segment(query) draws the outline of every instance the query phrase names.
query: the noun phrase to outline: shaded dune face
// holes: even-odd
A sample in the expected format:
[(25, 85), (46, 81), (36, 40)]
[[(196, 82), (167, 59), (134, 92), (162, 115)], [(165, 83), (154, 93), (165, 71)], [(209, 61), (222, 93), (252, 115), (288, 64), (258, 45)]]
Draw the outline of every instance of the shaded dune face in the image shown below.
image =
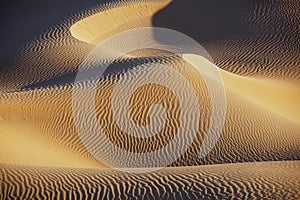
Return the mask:
[(215, 40), (225, 39), (233, 34), (239, 34), (247, 31), (243, 25), (241, 19), (249, 8), (249, 4), (251, 6), (258, 3), (258, 1), (247, 1), (229, 0), (225, 1), (211, 0), (191, 0), (188, 4), (183, 0), (173, 0), (170, 4), (160, 11), (156, 13), (153, 19), (153, 25), (155, 26), (164, 27), (179, 31), (186, 34), (200, 42)]
[(30, 0), (23, 2), (13, 0), (9, 2), (3, 2), (1, 5), (1, 17), (0, 22), (1, 30), (0, 35), (1, 41), (0, 58), (1, 64), (0, 69), (0, 73), (6, 69), (12, 67), (11, 64), (24, 48), (22, 47), (29, 42), (36, 39), (37, 36), (44, 33), (51, 27), (57, 25), (57, 22), (65, 18), (69, 18), (70, 16), (88, 9), (98, 6), (100, 2), (108, 2), (105, 0), (96, 1), (90, 0), (86, 0), (84, 5), (81, 0), (66, 0), (63, 2), (55, 0), (49, 1)]
[[(35, 39), (27, 43), (23, 46), (22, 51), (12, 64), (3, 68), (1, 66), (0, 91), (13, 91), (34, 86), (54, 85), (68, 83), (75, 81), (76, 72), (78, 67), (88, 54), (95, 47), (97, 43), (91, 43), (90, 41), (100, 42), (103, 39), (124, 30), (138, 27), (151, 26), (151, 18), (154, 12), (168, 4), (170, 0), (157, 0), (153, 1), (145, 0), (139, 1), (114, 1), (103, 3), (97, 6), (92, 7), (88, 9), (86, 8), (79, 12), (75, 12), (68, 17), (64, 17), (57, 22), (55, 26), (49, 26), (42, 32), (46, 32), (35, 37)], [(89, 37), (84, 37), (89, 30), (83, 25), (75, 23), (78, 22), (85, 21), (90, 17), (97, 20), (90, 23), (90, 30), (95, 30), (98, 35), (92, 34), (88, 34)], [(78, 30), (83, 36), (82, 38), (74, 37), (77, 30), (75, 24), (83, 28)], [(62, 78), (62, 81), (57, 82), (57, 78)], [(112, 15), (119, 16), (114, 18)], [(94, 37), (91, 40), (90, 36)]]
[(166, 8), (159, 11), (153, 18), (153, 26), (159, 26), (177, 30), (190, 36), (204, 46), (211, 56), (216, 64), (221, 68), (240, 75), (299, 80), (300, 68), (299, 51), (300, 53), (299, 40), (299, 26), (300, 20), (298, 0), (266, 1), (248, 0), (244, 1), (232, 0), (223, 1), (211, 0), (193, 0), (188, 3), (183, 0), (173, 0)]
[(1, 165), (1, 172), (5, 181), (2, 183), (2, 187), (7, 193), (1, 195), (3, 199), (19, 198), (24, 199), (30, 199), (32, 198), (43, 199), (139, 199), (143, 198), (150, 199), (220, 199), (229, 198), (252, 199), (260, 198), (267, 199), (294, 199), (299, 197), (299, 186), (298, 182), (300, 161), (290, 161), (286, 162), (247, 163), (223, 165), (173, 168), (169, 168), (154, 172), (142, 174), (131, 174), (103, 169), (79, 169), (57, 168), (48, 168), (26, 167), (10, 165)]

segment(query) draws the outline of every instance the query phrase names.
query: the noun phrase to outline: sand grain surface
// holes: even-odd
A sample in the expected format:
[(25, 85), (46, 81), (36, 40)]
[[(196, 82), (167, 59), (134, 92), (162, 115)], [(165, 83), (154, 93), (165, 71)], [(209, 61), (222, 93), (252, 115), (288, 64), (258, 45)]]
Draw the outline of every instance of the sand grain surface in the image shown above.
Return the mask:
[[(299, 0), (246, 1), (232, 6), (217, 4), (225, 8), (219, 12), (226, 17), (222, 19), (212, 18), (210, 10), (215, 6), (215, 0), (187, 3), (183, 1), (156, 0), (152, 1), (136, 0), (138, 1), (116, 1), (89, 8), (63, 19), (45, 32), (26, 44), (14, 63), (1, 69), (0, 86), (0, 143), (1, 199), (35, 199), (137, 199), (141, 198), (150, 199), (219, 199), (230, 198), (253, 199), (298, 199), (300, 187), (299, 161), (300, 157), (300, 112), (299, 11)], [(95, 111), (99, 125), (109, 140), (118, 147), (129, 152), (144, 153), (154, 151), (168, 144), (175, 136), (180, 125), (181, 108), (178, 99), (170, 89), (157, 84), (148, 84), (137, 89), (130, 99), (128, 110), (132, 119), (136, 124), (145, 125), (153, 123), (148, 116), (150, 112), (158, 113), (157, 108), (150, 110), (152, 104), (159, 104), (165, 108), (167, 119), (162, 129), (154, 126), (150, 131), (158, 134), (144, 139), (134, 137), (124, 132), (117, 123), (114, 116), (123, 114), (113, 112), (111, 97), (117, 83), (148, 73), (162, 80), (172, 80), (172, 86), (180, 91), (187, 104), (193, 103), (186, 90), (171, 74), (151, 70), (150, 65), (168, 65), (180, 73), (194, 90), (201, 113), (200, 120), (188, 119), (190, 123), (199, 125), (196, 135), (186, 152), (167, 167), (158, 171), (139, 174), (121, 172), (108, 168), (107, 162), (95, 159), (82, 143), (75, 125), (72, 101), (73, 90), (96, 89), (95, 102)], [(162, 26), (180, 31), (191, 36), (201, 44), (212, 57), (223, 80), (226, 97), (226, 116), (224, 126), (217, 143), (205, 158), (200, 158), (199, 153), (209, 127), (212, 108), (208, 89), (204, 80), (184, 59), (171, 53), (149, 49), (137, 51), (116, 59), (99, 81), (94, 77), (89, 77), (83, 81), (74, 83), (80, 64), (97, 44), (107, 38), (122, 31), (145, 26)], [(203, 20), (199, 20), (199, 30), (189, 22), (191, 18), (199, 17), (198, 7), (201, 5)], [(88, 113), (87, 118), (77, 120), (82, 127), (90, 123), (92, 113)], [(206, 18), (212, 20), (216, 26), (206, 25)], [(182, 141), (187, 141), (191, 135), (186, 134), (181, 136)], [(180, 150), (177, 145), (170, 146), (173, 153)], [(117, 158), (112, 154), (106, 158), (113, 161)], [(156, 123), (162, 123), (163, 119), (159, 114)], [(182, 13), (181, 9), (190, 9), (188, 13)], [(217, 30), (224, 34), (210, 34)], [(82, 96), (80, 100), (84, 102), (86, 97)], [(227, 22), (233, 17), (233, 23)], [(93, 130), (94, 126), (89, 126), (89, 130)], [(104, 58), (101, 63), (108, 62)], [(227, 3), (237, 3), (233, 0)], [(212, 85), (219, 83), (212, 81)]]

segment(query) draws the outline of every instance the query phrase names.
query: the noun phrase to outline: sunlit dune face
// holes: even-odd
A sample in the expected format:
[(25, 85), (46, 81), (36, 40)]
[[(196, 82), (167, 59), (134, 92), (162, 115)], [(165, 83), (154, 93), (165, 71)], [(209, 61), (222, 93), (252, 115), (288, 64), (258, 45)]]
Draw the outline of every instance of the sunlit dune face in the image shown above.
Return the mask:
[[(158, 149), (168, 144), (178, 132), (180, 125), (181, 107), (175, 94), (170, 89), (158, 84), (149, 84), (139, 87), (133, 94), (130, 99), (129, 106), (129, 112), (132, 119), (138, 125), (144, 126), (155, 123), (149, 117), (150, 108), (154, 105), (161, 105), (166, 111), (167, 120), (159, 132), (158, 127), (151, 130), (154, 135), (152, 137), (144, 138), (139, 138), (131, 136), (118, 127), (112, 112), (113, 109), (111, 103), (112, 94), (118, 81), (128, 79), (124, 72), (119, 74), (111, 77), (110, 80), (100, 82), (97, 88), (95, 103), (95, 108), (99, 124), (112, 143), (121, 148), (131, 152), (142, 153), (150, 152)], [(163, 63), (172, 67), (180, 72), (194, 89), (196, 94), (201, 111), (201, 118), (199, 122), (197, 122), (201, 128), (198, 131), (197, 136), (191, 146), (191, 151), (196, 152), (201, 145), (208, 129), (209, 124), (208, 120), (211, 115), (211, 101), (204, 80), (198, 74), (194, 68), (182, 59), (177, 57), (170, 60), (157, 59), (156, 63)], [(135, 66), (135, 70), (128, 70), (127, 73), (137, 76), (142, 72), (147, 70), (147, 66)], [(159, 70), (154, 75), (164, 80), (164, 74), (160, 74)], [(186, 88), (182, 87), (178, 89), (184, 92)], [(189, 102), (188, 96), (185, 96), (186, 101)], [(182, 137), (190, 137), (187, 133)], [(193, 117), (187, 120), (193, 122)], [(154, 66), (156, 61), (151, 61)], [(163, 52), (165, 56), (168, 52)], [(180, 87), (179, 83), (176, 87)], [(177, 63), (175, 66), (173, 62)]]
[(240, 76), (228, 73), (228, 72), (222, 70), (222, 76), (225, 84), (227, 84), (229, 88), (245, 98), (246, 98), (251, 102), (256, 104), (272, 112), (276, 115), (281, 116), (297, 123), (300, 123), (300, 113), (297, 108), (299, 106), (300, 98), (300, 88), (298, 87), (299, 83), (298, 81), (288, 81), (276, 80), (260, 78), (252, 78)]
[(50, 166), (81, 167), (85, 168), (98, 167), (104, 167), (99, 163), (90, 159), (84, 158), (77, 155), (66, 149), (58, 148), (58, 146), (45, 142), (46, 137), (42, 136), (36, 137), (36, 131), (39, 131), (36, 126), (39, 122), (25, 122), (21, 121), (19, 122), (11, 123), (5, 122), (0, 122), (0, 162), (3, 163), (24, 165), (35, 166)]
[(108, 10), (96, 14), (79, 21), (72, 25), (70, 29), (72, 35), (79, 40), (92, 44), (97, 44), (104, 39), (110, 36), (119, 32), (133, 28), (139, 27), (150, 26), (152, 25), (152, 16), (159, 10), (165, 7), (172, 0), (159, 0), (150, 2), (146, 1), (137, 3), (118, 5), (118, 7), (108, 9)]

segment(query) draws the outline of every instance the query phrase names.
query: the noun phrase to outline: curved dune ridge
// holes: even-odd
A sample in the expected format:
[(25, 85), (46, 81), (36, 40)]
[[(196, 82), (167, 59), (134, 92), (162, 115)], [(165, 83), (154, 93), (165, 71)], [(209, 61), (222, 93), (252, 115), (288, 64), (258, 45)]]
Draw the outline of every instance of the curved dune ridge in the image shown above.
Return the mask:
[[(188, 4), (180, 0), (175, 1), (155, 15), (153, 21), (153, 26), (160, 26), (185, 32), (201, 43), (210, 54), (217, 65), (219, 67), (233, 73), (246, 76), (265, 77), (289, 80), (299, 80), (300, 64), (299, 54), (300, 50), (299, 41), (299, 25), (300, 21), (299, 6), (299, 0), (275, 0), (261, 1), (257, 0), (247, 1), (230, 0), (222, 2), (215, 0), (210, 1), (205, 0), (200, 3), (195, 1)], [(188, 12), (177, 15), (182, 10), (188, 10)], [(197, 22), (194, 18), (198, 18)]]
[(300, 164), (299, 161), (280, 162), (244, 163), (222, 165), (172, 168), (168, 168), (158, 171), (138, 175), (115, 171), (94, 169), (42, 168), (17, 166), (11, 165), (0, 165), (4, 180), (1, 187), (8, 192), (2, 195), (3, 199), (19, 198), (24, 199), (29, 199), (33, 198), (42, 199), (108, 199), (139, 199), (144, 196), (150, 199), (221, 199), (226, 198), (255, 199), (259, 197), (265, 199), (295, 199), (299, 198), (299, 186), (298, 181)]
[[(212, 109), (209, 91), (204, 80), (191, 65), (179, 56), (166, 52), (150, 49), (136, 51), (115, 60), (102, 77), (90, 77), (83, 81), (74, 83), (79, 66), (95, 45), (112, 35), (132, 28), (155, 25), (156, 15), (167, 10), (174, 2), (167, 0), (147, 1), (123, 1), (104, 4), (73, 15), (26, 45), (22, 53), (14, 65), (1, 71), (0, 86), (0, 141), (1, 199), (8, 199), (18, 197), (22, 199), (39, 198), (112, 198), (182, 198), (257, 198), (299, 198), (299, 178), (300, 140), (300, 93), (299, 48), (296, 30), (299, 23), (299, 1), (262, 1), (252, 5), (241, 19), (251, 32), (241, 34), (232, 34), (229, 39), (206, 40), (201, 44), (211, 55), (223, 80), (227, 99), (225, 123), (217, 143), (205, 158), (200, 158), (199, 153), (209, 126)], [(80, 139), (73, 115), (72, 92), (77, 89), (84, 91), (88, 88), (96, 88), (95, 103), (95, 111), (99, 125), (112, 144), (128, 152), (143, 153), (155, 151), (168, 144), (175, 136), (180, 125), (181, 108), (178, 99), (170, 89), (157, 84), (147, 84), (137, 89), (130, 98), (129, 107), (130, 116), (135, 123), (141, 125), (153, 124), (149, 117), (150, 112), (156, 113), (159, 106), (152, 107), (155, 103), (160, 105), (166, 110), (166, 122), (162, 128), (152, 126), (151, 133), (156, 133), (154, 136), (142, 139), (131, 136), (122, 130), (113, 116), (118, 115), (123, 111), (112, 112), (111, 97), (118, 81), (127, 81), (132, 77), (138, 77), (150, 71), (150, 66), (166, 65), (179, 72), (187, 81), (195, 92), (200, 112), (200, 120), (189, 119), (191, 124), (199, 124), (199, 129), (192, 143), (184, 154), (166, 168), (158, 171), (141, 174), (130, 174), (109, 169), (107, 165), (119, 159), (113, 154), (107, 154), (104, 161), (99, 161), (89, 152)], [(190, 105), (192, 101), (185, 89), (175, 80), (171, 85), (181, 91), (182, 97)], [(79, 119), (79, 126), (87, 126), (91, 132), (95, 127), (91, 125), (91, 112), (88, 117)], [(164, 81), (172, 78), (172, 74), (162, 73), (158, 69), (150, 74)], [(179, 151), (178, 144), (174, 144), (164, 157)], [(158, 113), (157, 124), (163, 121), (163, 113)], [(180, 140), (187, 141), (191, 135), (183, 134)], [(84, 103), (87, 96), (80, 96), (80, 101)], [(276, 31), (269, 31), (272, 26), (277, 26)], [(100, 63), (107, 63), (104, 58)], [(89, 71), (98, 69), (83, 69)], [(259, 163), (255, 161), (267, 161)]]
[[(124, 2), (124, 4), (121, 4), (116, 7), (90, 16), (84, 19), (77, 22), (70, 27), (70, 31), (73, 37), (85, 42), (96, 45), (104, 39), (119, 32), (133, 28), (147, 26), (151, 26), (152, 22), (152, 17), (156, 12), (164, 7), (172, 1), (168, 0), (156, 0), (154, 1), (137, 1), (137, 3), (130, 3)], [(107, 19), (107, 16), (118, 16), (117, 18), (113, 17)]]
[[(81, 143), (73, 120), (72, 103), (72, 88), (79, 88), (83, 90), (88, 87), (97, 87), (95, 103), (95, 108), (99, 124), (115, 145), (127, 150), (137, 152), (146, 152), (157, 149), (169, 142), (177, 131), (179, 120), (180, 106), (173, 93), (168, 89), (155, 85), (148, 85), (136, 91), (132, 97), (130, 103), (131, 116), (139, 124), (148, 124), (148, 112), (151, 105), (159, 103), (164, 106), (168, 114), (168, 121), (161, 132), (153, 131), (158, 136), (143, 140), (138, 140), (123, 132), (117, 125), (113, 117), (110, 99), (116, 83), (121, 79), (126, 79), (126, 74), (130, 73), (134, 76), (147, 72), (147, 67), (137, 67), (126, 72), (108, 76), (100, 82), (90, 81), (59, 87), (51, 87), (26, 91), (10, 93), (1, 96), (1, 117), (4, 122), (10, 122), (10, 128), (6, 132), (5, 125), (1, 127), (4, 135), (1, 147), (1, 162), (21, 164), (72, 166), (95, 167), (99, 166)], [(207, 131), (210, 117), (201, 117), (199, 124), (200, 129), (192, 145), (184, 155), (174, 165), (190, 165), (224, 163), (266, 160), (282, 160), (299, 159), (299, 135), (300, 127), (298, 123), (287, 118), (265, 107), (258, 101), (254, 102), (241, 92), (238, 92), (244, 88), (232, 87), (236, 80), (231, 77), (225, 84), (227, 99), (227, 114), (223, 131), (216, 146), (205, 159), (198, 158), (198, 152)], [(210, 116), (210, 101), (207, 89), (203, 80), (192, 67), (179, 58), (167, 58), (158, 58), (156, 62), (167, 64), (174, 67), (189, 80), (191, 86), (195, 89), (202, 116)], [(18, 136), (23, 123), (28, 126), (27, 138), (38, 138), (41, 144), (57, 148), (59, 154), (61, 148), (78, 156), (91, 160), (87, 163), (83, 162), (79, 158), (77, 164), (70, 165), (69, 160), (73, 160), (72, 156), (62, 160), (43, 158), (38, 155), (39, 146), (31, 146), (32, 150), (27, 149), (25, 145), (22, 149), (28, 151), (27, 158), (20, 159), (23, 154), (18, 154), (22, 143), (26, 144), (24, 140), (13, 142)], [(158, 69), (156, 76), (164, 78), (165, 74), (160, 74)], [(126, 65), (138, 64), (137, 60)], [(87, 123), (82, 118), (81, 123)], [(85, 96), (81, 96), (82, 100), (83, 103)], [(172, 151), (176, 151), (176, 145)], [(111, 161), (116, 157), (110, 157)], [(90, 131), (95, 127), (91, 126)], [(142, 59), (141, 63), (146, 62)]]
[[(40, 35), (33, 41), (28, 42), (23, 48), (21, 55), (17, 58), (15, 63), (1, 71), (2, 77), (0, 80), (0, 87), (1, 91), (14, 91), (32, 84), (59, 77), (75, 72), (79, 64), (83, 61), (85, 57), (95, 46), (77, 39), (72, 36), (72, 29), (76, 30), (81, 27), (86, 28), (85, 26), (72, 27), (75, 23), (88, 17), (98, 13), (104, 13), (103, 18), (101, 19), (96, 18), (97, 22), (93, 24), (90, 24), (94, 29), (102, 31), (106, 37), (119, 31), (131, 28), (147, 26), (151, 26), (151, 13), (154, 14), (159, 8), (163, 8), (170, 0), (156, 0), (152, 1), (144, 0), (132, 0), (130, 1), (114, 1), (105, 3), (93, 8), (87, 9), (79, 13), (75, 13), (67, 19), (63, 19), (61, 23), (53, 27), (50, 27), (45, 33)], [(123, 12), (130, 13), (130, 16), (124, 16)], [(113, 18), (111, 14), (116, 14), (116, 12), (120, 13)], [(100, 24), (100, 28), (94, 27), (95, 24)], [(132, 23), (132, 25), (127, 27), (126, 23)], [(136, 24), (134, 20), (142, 18), (142, 20), (136, 20)], [(85, 33), (85, 31), (80, 31), (81, 33)], [(111, 9), (114, 12), (110, 13)]]

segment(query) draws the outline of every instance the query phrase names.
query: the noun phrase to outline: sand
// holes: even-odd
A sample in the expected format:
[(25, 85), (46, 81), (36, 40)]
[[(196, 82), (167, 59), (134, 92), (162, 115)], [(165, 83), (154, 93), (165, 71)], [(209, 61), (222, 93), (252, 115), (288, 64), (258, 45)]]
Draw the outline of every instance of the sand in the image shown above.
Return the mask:
[[(107, 75), (97, 85), (93, 79), (73, 84), (78, 66), (95, 46), (104, 39), (116, 33), (133, 28), (154, 25), (165, 25), (189, 34), (192, 29), (187, 24), (177, 22), (169, 16), (176, 11), (180, 13), (182, 2), (158, 1), (124, 1), (105, 4), (76, 13), (27, 44), (21, 54), (12, 66), (1, 71), (0, 86), (0, 158), (3, 189), (1, 193), (3, 199), (18, 196), (22, 198), (63, 198), (74, 197), (90, 198), (94, 197), (107, 198), (192, 198), (288, 198), (297, 199), (299, 187), (298, 161), (300, 157), (300, 114), (299, 59), (296, 54), (299, 49), (294, 30), (287, 23), (297, 24), (297, 1), (281, 1), (255, 2), (240, 6), (247, 11), (238, 13), (235, 6), (230, 7), (238, 21), (231, 25), (239, 30), (228, 30), (221, 26), (225, 32), (208, 37), (215, 27), (208, 27), (208, 33), (195, 35), (195, 39), (205, 47), (212, 57), (224, 82), (227, 105), (225, 124), (217, 144), (205, 158), (199, 158), (198, 152), (208, 130), (211, 108), (208, 90), (202, 77), (197, 74), (192, 66), (179, 57), (163, 52), (154, 53), (148, 50), (133, 53), (129, 56), (117, 59)], [(179, 125), (180, 110), (178, 101), (171, 91), (157, 85), (148, 85), (137, 90), (131, 99), (129, 108), (134, 121), (139, 124), (149, 124), (148, 111), (152, 104), (161, 103), (166, 109), (168, 116), (166, 125), (156, 136), (142, 140), (130, 136), (122, 131), (115, 122), (111, 106), (111, 95), (118, 81), (128, 79), (128, 75), (138, 76), (150, 69), (137, 64), (150, 63), (168, 64), (180, 72), (194, 89), (203, 116), (198, 123), (200, 127), (193, 142), (186, 152), (168, 167), (159, 171), (143, 174), (129, 174), (112, 170), (94, 158), (81, 142), (74, 123), (72, 108), (72, 93), (74, 89), (84, 89), (88, 87), (97, 87), (95, 108), (99, 125), (114, 144), (128, 151), (141, 153), (155, 150), (167, 144), (174, 136)], [(271, 31), (268, 27), (274, 24), (279, 26), (278, 31)], [(164, 79), (164, 75), (157, 72), (152, 75)], [(174, 83), (174, 86), (184, 93), (185, 89)], [(238, 26), (242, 21), (248, 32)], [(211, 7), (210, 3), (202, 2), (202, 6)], [(189, 96), (182, 96), (191, 104)], [(195, 11), (191, 10), (190, 15), (194, 17)], [(171, 148), (176, 152), (177, 145)], [(110, 160), (116, 159), (111, 155)]]
[(1, 186), (7, 192), (1, 195), (3, 199), (19, 198), (26, 199), (34, 198), (43, 199), (107, 199), (139, 199), (143, 198), (150, 199), (225, 199), (229, 198), (248, 199), (254, 199), (258, 198), (269, 199), (295, 199), (299, 198), (299, 161), (288, 161), (284, 162), (275, 162), (245, 163), (221, 165), (169, 168), (141, 175), (131, 174), (116, 171), (112, 172), (106, 169), (81, 169), (38, 167), (29, 167), (10, 165), (1, 165), (1, 171), (5, 180)]
[[(146, 1), (148, 0), (135, 3), (127, 4), (127, 2), (122, 3), (116, 7), (107, 10), (103, 12), (98, 13), (79, 21), (71, 26), (70, 29), (72, 36), (80, 40), (88, 43), (97, 45), (100, 42), (106, 38), (119, 32), (133, 28), (140, 27), (146, 27), (152, 25), (152, 18), (156, 12), (164, 7), (172, 1), (168, 0), (164, 0)], [(106, 16), (117, 16), (116, 18), (114, 17), (109, 18)], [(103, 19), (106, 19), (104, 23), (103, 24)]]

